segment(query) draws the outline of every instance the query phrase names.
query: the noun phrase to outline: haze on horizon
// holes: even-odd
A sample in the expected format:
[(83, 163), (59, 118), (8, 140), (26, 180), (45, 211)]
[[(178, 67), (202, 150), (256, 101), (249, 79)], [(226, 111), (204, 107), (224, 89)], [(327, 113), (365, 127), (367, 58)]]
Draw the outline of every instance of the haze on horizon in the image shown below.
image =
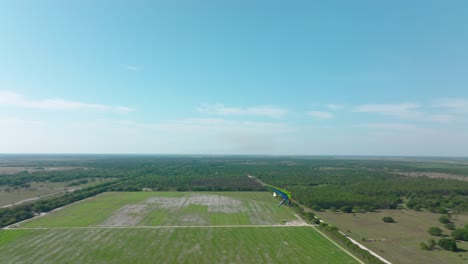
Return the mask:
[(294, 1), (157, 1), (47, 1), (3, 1), (0, 15), (0, 153), (95, 153), (330, 155), (450, 156), (468, 156), (468, 18), (468, 1)]

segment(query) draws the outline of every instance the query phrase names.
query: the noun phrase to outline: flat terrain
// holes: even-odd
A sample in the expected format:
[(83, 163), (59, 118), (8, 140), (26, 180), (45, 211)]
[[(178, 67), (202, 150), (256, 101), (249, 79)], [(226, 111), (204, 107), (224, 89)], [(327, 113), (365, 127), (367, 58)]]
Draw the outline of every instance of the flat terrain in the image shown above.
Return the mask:
[(37, 218), (24, 224), (20, 227), (76, 227), (99, 226), (197, 226), (224, 225), (277, 225), (285, 222), (297, 220), (293, 213), (285, 207), (278, 208), (275, 203), (277, 201), (265, 192), (234, 192), (214, 193), (162, 192), (132, 192), (128, 193), (114, 192), (109, 192), (54, 212), (44, 217)]
[(127, 193), (109, 192), (74, 204), (41, 217), (25, 222), (18, 227), (0, 231), (0, 263), (358, 263), (358, 262), (296, 217), (291, 209), (286, 207), (277, 208), (277, 200), (266, 192), (224, 192), (220, 193), (176, 192), (135, 192)]
[[(427, 229), (433, 226), (441, 228), (447, 236), (452, 232), (446, 229), (438, 220), (441, 215), (428, 212), (420, 212), (408, 210), (382, 210), (378, 212), (350, 214), (327, 212), (317, 212), (318, 216), (328, 223), (338, 226), (340, 230), (391, 262), (396, 263), (468, 263), (468, 243), (464, 242), (457, 242), (458, 247), (466, 251), (463, 252), (450, 252), (442, 250), (424, 251), (420, 249), (420, 243), (425, 242), (429, 239), (433, 239), (437, 241), (440, 237), (435, 237), (428, 234)], [(468, 215), (456, 215), (453, 220), (457, 227), (461, 227), (468, 222)], [(385, 216), (390, 216), (394, 218), (397, 223), (384, 223), (381, 219)]]
[(81, 169), (85, 169), (87, 168), (77, 167), (26, 167), (6, 166), (0, 166), (0, 175), (3, 174), (15, 174), (23, 172), (27, 172), (31, 173), (36, 172), (46, 172), (61, 171), (70, 170)]
[(20, 188), (16, 189), (9, 187), (0, 187), (0, 207), (20, 202), (28, 199), (32, 199), (48, 195), (62, 193), (66, 191), (87, 187), (92, 185), (111, 180), (109, 179), (100, 179), (95, 182), (89, 182), (85, 184), (71, 186), (71, 187), (65, 186), (71, 182), (31, 182), (29, 188)]

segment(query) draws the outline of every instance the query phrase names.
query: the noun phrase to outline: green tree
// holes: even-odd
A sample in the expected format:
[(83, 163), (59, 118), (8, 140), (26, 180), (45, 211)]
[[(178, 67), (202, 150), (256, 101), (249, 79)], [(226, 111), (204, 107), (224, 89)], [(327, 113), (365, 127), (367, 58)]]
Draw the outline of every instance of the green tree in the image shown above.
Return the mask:
[(454, 239), (459, 240), (468, 241), (468, 229), (455, 229), (451, 234), (451, 235)]
[(427, 230), (428, 232), (428, 233), (434, 236), (441, 236), (442, 234), (442, 230), (440, 228), (436, 227), (431, 227)]
[(321, 211), (321, 207), (318, 205), (313, 205), (311, 208), (312, 210), (317, 211)]
[(439, 217), (439, 222), (445, 224), (446, 224), (451, 222), (449, 218), (445, 215), (443, 215)]
[(352, 207), (350, 206), (342, 206), (340, 209), (341, 212), (346, 213), (352, 213)]
[(456, 246), (456, 241), (452, 238), (443, 238), (438, 241), (438, 245), (442, 248), (446, 250), (455, 252), (458, 251), (457, 244)]
[(444, 225), (447, 229), (451, 230), (455, 230), (456, 228), (454, 223), (448, 223)]

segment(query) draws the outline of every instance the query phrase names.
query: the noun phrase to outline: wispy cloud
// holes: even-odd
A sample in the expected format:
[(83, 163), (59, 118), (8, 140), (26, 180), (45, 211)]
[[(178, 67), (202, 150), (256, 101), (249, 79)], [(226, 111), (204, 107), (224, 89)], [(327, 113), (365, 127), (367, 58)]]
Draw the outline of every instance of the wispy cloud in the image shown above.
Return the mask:
[(8, 91), (0, 91), (0, 106), (12, 106), (26, 108), (38, 109), (59, 110), (88, 110), (101, 111), (122, 113), (125, 114), (134, 111), (135, 109), (127, 107), (117, 106), (112, 106), (100, 104), (94, 104), (86, 103), (75, 101), (70, 101), (59, 98), (55, 98), (39, 100), (31, 100), (27, 99), (22, 95), (14, 92)]
[(0, 117), (0, 127), (4, 127), (6, 129), (10, 129), (13, 127), (32, 126), (39, 125), (43, 125), (44, 123), (40, 121), (29, 120), (13, 117)]
[(447, 114), (437, 114), (433, 115), (430, 115), (426, 117), (427, 122), (428, 121), (431, 121), (441, 123), (448, 123), (457, 120), (457, 117), (453, 115)]
[(402, 103), (398, 104), (368, 104), (360, 105), (354, 108), (351, 112), (371, 113), (389, 116), (396, 117), (404, 119), (413, 119), (420, 118), (424, 115), (419, 111), (420, 106), (419, 104), (411, 103)]
[(240, 107), (226, 107), (222, 104), (215, 104), (213, 105), (203, 105), (197, 108), (198, 112), (205, 114), (210, 114), (222, 116), (231, 116), (235, 115), (242, 116), (260, 116), (272, 118), (280, 118), (287, 114), (287, 110), (286, 109), (268, 106), (264, 106), (248, 107), (244, 108)]
[(443, 99), (438, 102), (435, 106), (437, 107), (446, 108), (451, 111), (453, 112), (460, 113), (468, 113), (468, 101), (467, 99), (459, 98), (451, 98), (449, 99)]
[(329, 104), (325, 106), (327, 108), (334, 111), (337, 110), (344, 108), (344, 106), (343, 105), (333, 104)]
[(324, 111), (310, 111), (306, 114), (314, 118), (319, 119), (330, 119), (334, 117), (334, 115), (332, 113)]
[(361, 127), (375, 129), (384, 129), (389, 130), (387, 129), (393, 130), (398, 129), (398, 130), (415, 128), (415, 126), (411, 124), (399, 123), (366, 123), (368, 124), (363, 124), (357, 125), (357, 127)]
[(141, 70), (141, 68), (133, 65), (126, 65), (125, 67), (127, 70), (137, 72)]

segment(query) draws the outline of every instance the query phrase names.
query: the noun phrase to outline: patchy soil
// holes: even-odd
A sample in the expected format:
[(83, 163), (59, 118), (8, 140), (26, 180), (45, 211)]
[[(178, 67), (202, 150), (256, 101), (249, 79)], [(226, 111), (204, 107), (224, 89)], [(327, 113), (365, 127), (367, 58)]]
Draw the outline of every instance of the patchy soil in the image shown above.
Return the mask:
[(147, 215), (159, 210), (161, 215), (167, 215), (168, 219), (173, 219), (170, 221), (182, 225), (206, 225), (210, 223), (205, 214), (196, 210), (205, 210), (211, 213), (222, 213), (233, 214), (247, 211), (242, 202), (235, 198), (217, 195), (199, 194), (192, 193), (184, 197), (150, 197), (142, 204), (132, 204), (126, 205), (111, 215), (101, 226), (137, 226)]
[(297, 218), (297, 220), (289, 221), (285, 222), (285, 225), (290, 226), (306, 226), (310, 225), (308, 224), (304, 221), (296, 214), (295, 215)]
[(145, 210), (146, 205), (142, 204), (133, 204), (129, 205), (126, 205), (116, 212), (101, 225), (106, 226), (135, 226), (143, 219), (146, 214), (144, 208)]
[(146, 200), (147, 204), (156, 204), (160, 207), (166, 209), (180, 209), (188, 206), (192, 204), (198, 205), (207, 206), (209, 212), (236, 213), (245, 211), (240, 200), (233, 198), (224, 196), (214, 195), (196, 194), (192, 194), (188, 197), (173, 198), (169, 197), (153, 197)]
[(208, 206), (208, 212), (236, 213), (243, 212), (247, 211), (242, 205), (241, 201), (234, 198), (224, 196), (212, 195), (208, 195), (192, 194), (188, 200), (186, 204), (187, 205), (192, 203), (196, 204)]
[(402, 175), (410, 177), (425, 177), (437, 179), (451, 179), (464, 181), (468, 181), (468, 176), (459, 175), (455, 174), (442, 173), (434, 172), (397, 172), (396, 174)]
[(181, 208), (185, 203), (187, 199), (187, 197), (179, 197), (175, 198), (171, 197), (151, 197), (146, 200), (147, 205), (148, 204), (156, 204), (161, 208), (166, 209), (177, 208)]
[(178, 219), (181, 224), (192, 225), (208, 225), (207, 220), (200, 215), (198, 214), (188, 214), (183, 216)]

